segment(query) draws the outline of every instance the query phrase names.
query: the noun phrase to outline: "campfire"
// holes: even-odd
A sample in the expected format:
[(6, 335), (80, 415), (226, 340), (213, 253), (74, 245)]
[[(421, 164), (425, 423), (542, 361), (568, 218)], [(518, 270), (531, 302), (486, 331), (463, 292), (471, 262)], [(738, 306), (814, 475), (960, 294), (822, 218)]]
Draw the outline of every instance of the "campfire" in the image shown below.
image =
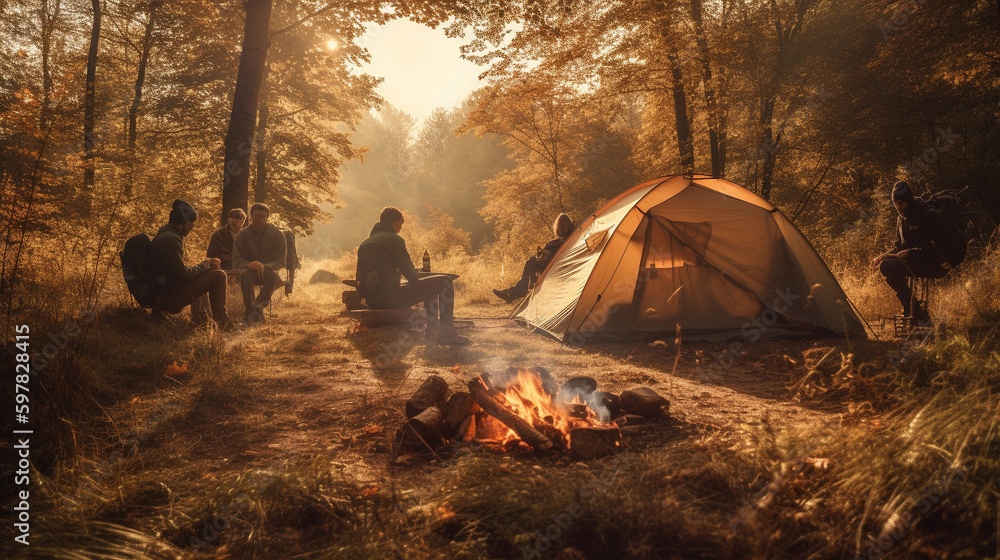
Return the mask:
[(631, 418), (667, 416), (669, 402), (646, 386), (630, 390), (619, 395), (597, 390), (597, 382), (589, 377), (573, 377), (560, 386), (546, 368), (532, 367), (527, 369), (510, 368), (499, 374), (478, 376), (468, 382), (467, 389), (450, 395), (447, 382), (439, 376), (429, 376), (406, 404), (407, 421), (397, 432), (395, 449), (433, 450), (447, 442), (476, 442), (508, 451), (522, 446), (538, 452), (567, 450), (577, 459), (591, 459), (615, 453), (622, 445), (621, 427)]

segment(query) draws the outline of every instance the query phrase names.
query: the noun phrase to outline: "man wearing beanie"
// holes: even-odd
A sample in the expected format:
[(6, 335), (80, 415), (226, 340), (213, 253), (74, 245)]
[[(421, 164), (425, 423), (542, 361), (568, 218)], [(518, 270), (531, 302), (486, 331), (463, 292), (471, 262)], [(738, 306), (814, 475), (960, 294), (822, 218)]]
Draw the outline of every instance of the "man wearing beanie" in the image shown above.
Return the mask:
[(921, 306), (911, 309), (912, 291), (907, 282), (908, 277), (925, 278), (942, 278), (951, 268), (946, 256), (955, 254), (955, 241), (946, 218), (938, 211), (930, 207), (923, 201), (915, 197), (909, 185), (901, 180), (892, 187), (892, 200), (897, 211), (897, 239), (893, 250), (876, 258), (874, 262), (888, 285), (893, 289), (903, 308), (903, 315), (911, 318), (911, 322), (916, 324), (929, 318), (927, 311)]
[[(245, 228), (236, 235), (233, 248), (233, 267), (240, 275), (241, 287), (245, 311), (244, 323), (250, 324), (263, 322), (263, 308), (267, 306), (273, 293), (283, 282), (277, 272), (285, 267), (286, 253), (286, 240), (284, 235), (276, 226), (268, 223), (269, 209), (264, 204), (256, 203), (250, 209), (251, 226)], [(254, 288), (257, 284), (262, 286), (258, 296), (254, 298)]]
[(213, 318), (224, 330), (232, 329), (228, 316), (226, 304), (226, 273), (220, 269), (220, 260), (216, 258), (205, 260), (195, 266), (187, 266), (185, 262), (184, 237), (192, 231), (198, 214), (192, 206), (181, 200), (174, 200), (167, 224), (161, 227), (151, 244), (151, 252), (166, 275), (167, 285), (156, 307), (171, 313), (178, 313), (204, 294), (208, 293)]

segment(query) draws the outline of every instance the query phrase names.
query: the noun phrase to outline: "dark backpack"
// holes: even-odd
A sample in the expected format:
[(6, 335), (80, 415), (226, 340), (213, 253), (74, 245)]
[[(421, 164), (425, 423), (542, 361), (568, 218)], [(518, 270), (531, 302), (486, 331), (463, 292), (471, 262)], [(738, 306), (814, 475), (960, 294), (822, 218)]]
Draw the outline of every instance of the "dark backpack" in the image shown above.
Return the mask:
[(957, 267), (966, 257), (968, 242), (962, 227), (962, 208), (959, 198), (960, 191), (947, 190), (922, 196), (921, 200), (926, 203), (928, 207), (938, 211), (944, 216), (951, 230), (954, 242), (954, 252), (950, 255), (943, 255), (952, 267)]
[(149, 236), (144, 233), (140, 233), (130, 238), (125, 242), (123, 250), (119, 252), (124, 280), (131, 294), (142, 307), (151, 307), (155, 305), (165, 283), (161, 277), (160, 269), (152, 252), (152, 244)]

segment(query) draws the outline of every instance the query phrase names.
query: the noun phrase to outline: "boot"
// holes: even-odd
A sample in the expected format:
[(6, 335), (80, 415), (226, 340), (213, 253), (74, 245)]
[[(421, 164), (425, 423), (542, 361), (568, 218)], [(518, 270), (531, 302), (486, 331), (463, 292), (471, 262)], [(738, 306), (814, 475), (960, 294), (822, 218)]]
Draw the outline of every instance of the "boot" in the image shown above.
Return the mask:
[(437, 341), (440, 344), (450, 346), (464, 346), (469, 344), (472, 342), (469, 338), (458, 335), (454, 327), (441, 325), (438, 330)]
[(509, 289), (500, 290), (494, 289), (492, 291), (496, 296), (505, 301), (505, 303), (509, 304), (513, 302), (513, 298), (511, 297)]

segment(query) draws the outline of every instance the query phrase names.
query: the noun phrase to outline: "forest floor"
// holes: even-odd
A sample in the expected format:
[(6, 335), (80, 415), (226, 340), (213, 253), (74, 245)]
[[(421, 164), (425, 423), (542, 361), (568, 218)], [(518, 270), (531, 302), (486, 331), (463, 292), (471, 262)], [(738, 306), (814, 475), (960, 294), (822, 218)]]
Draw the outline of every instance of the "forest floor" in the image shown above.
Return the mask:
[[(342, 285), (300, 283), (291, 297), (278, 295), (266, 325), (219, 336), (189, 331), (186, 313), (157, 324), (147, 317), (105, 328), (125, 354), (115, 358), (138, 372), (151, 372), (150, 384), (105, 411), (115, 431), (87, 434), (111, 445), (91, 451), (91, 460), (56, 477), (76, 490), (59, 498), (75, 518), (93, 521), (84, 537), (66, 528), (60, 515), (51, 514), (36, 551), (98, 546), (93, 543), (111, 541), (141, 557), (281, 558), (426, 557), (659, 557), (666, 545), (682, 557), (733, 554), (732, 521), (746, 515), (748, 497), (758, 496), (774, 482), (773, 461), (811, 460), (824, 454), (818, 442), (841, 430), (853, 407), (842, 398), (811, 406), (796, 401), (787, 387), (803, 374), (802, 355), (816, 348), (873, 354), (891, 352), (899, 343), (835, 340), (760, 342), (722, 367), (707, 368), (726, 344), (656, 342), (602, 343), (574, 349), (506, 320), (511, 306), (487, 303), (459, 306), (455, 312), (472, 344), (455, 348), (426, 343), (420, 329), (407, 327), (364, 328), (343, 313)], [(428, 375), (440, 375), (456, 392), (477, 374), (511, 367), (547, 367), (559, 381), (583, 374), (598, 380), (599, 389), (614, 392), (645, 385), (670, 399), (670, 420), (626, 432), (620, 456), (579, 463), (563, 452), (539, 458), (522, 448), (509, 453), (483, 447), (450, 448), (437, 454), (391, 454), (392, 440), (404, 418), (404, 402)], [(603, 495), (583, 504), (582, 522), (571, 527), (565, 513), (580, 499), (580, 486), (604, 476)], [(795, 457), (761, 458), (761, 439), (794, 439)], [(650, 471), (659, 474), (647, 488), (658, 493), (657, 504), (635, 505), (645, 490), (635, 485)], [(128, 537), (97, 523), (111, 523), (151, 537), (152, 541)], [(693, 508), (706, 513), (706, 520), (672, 519)], [(160, 340), (129, 351), (129, 340), (136, 336)], [(699, 534), (698, 523), (713, 525), (711, 532)], [(638, 464), (615, 464), (623, 457), (634, 457)], [(50, 507), (61, 509), (53, 492)]]

